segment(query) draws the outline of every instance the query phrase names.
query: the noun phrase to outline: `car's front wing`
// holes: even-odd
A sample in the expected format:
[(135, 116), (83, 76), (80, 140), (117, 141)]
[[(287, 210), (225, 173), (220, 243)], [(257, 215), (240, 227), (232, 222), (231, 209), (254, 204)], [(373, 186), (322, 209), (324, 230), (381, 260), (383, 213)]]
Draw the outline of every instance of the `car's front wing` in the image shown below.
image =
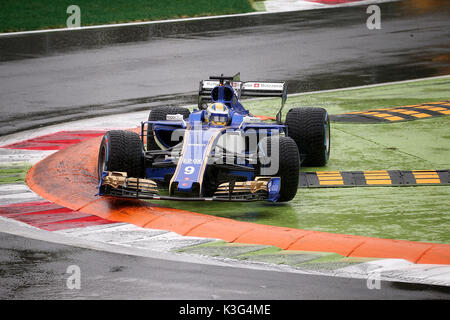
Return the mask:
[(127, 177), (126, 172), (111, 172), (107, 171), (103, 173), (99, 186), (99, 195), (106, 196), (155, 200), (203, 201), (233, 201), (231, 202), (259, 201), (264, 200), (274, 202), (279, 198), (281, 182), (279, 177), (256, 177), (254, 181), (238, 182), (232, 181), (220, 184), (212, 197), (194, 197), (187, 193), (186, 196), (168, 196), (159, 194), (158, 184), (154, 181), (150, 179)]

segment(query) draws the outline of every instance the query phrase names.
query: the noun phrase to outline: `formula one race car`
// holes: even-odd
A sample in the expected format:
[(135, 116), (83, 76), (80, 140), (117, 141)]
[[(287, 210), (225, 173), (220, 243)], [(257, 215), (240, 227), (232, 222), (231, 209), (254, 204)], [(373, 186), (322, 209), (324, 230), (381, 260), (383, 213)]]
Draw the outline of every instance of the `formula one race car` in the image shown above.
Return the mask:
[[(264, 200), (278, 202), (290, 201), (297, 194), (300, 165), (313, 166), (323, 166), (328, 162), (330, 151), (330, 124), (326, 109), (305, 107), (290, 109), (283, 124), (282, 111), (287, 98), (287, 84), (283, 82), (242, 82), (238, 74), (232, 77), (216, 76), (200, 82), (198, 108), (191, 112), (186, 108), (171, 106), (151, 109), (148, 120), (141, 123), (140, 135), (132, 131), (112, 130), (105, 134), (100, 146), (98, 160), (99, 195), (147, 199), (243, 201)], [(281, 97), (281, 106), (275, 118), (268, 122), (253, 115), (241, 105), (240, 98), (245, 96)]]

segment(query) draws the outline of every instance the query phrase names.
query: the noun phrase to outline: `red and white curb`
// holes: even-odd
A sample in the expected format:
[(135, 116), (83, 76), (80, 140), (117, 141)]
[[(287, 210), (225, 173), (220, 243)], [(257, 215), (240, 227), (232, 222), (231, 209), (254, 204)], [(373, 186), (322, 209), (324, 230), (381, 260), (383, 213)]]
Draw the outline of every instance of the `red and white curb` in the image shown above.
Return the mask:
[[(150, 248), (155, 251), (168, 251), (206, 242), (213, 240), (204, 238), (186, 237), (168, 231), (144, 229), (130, 224), (119, 223), (59, 206), (44, 199), (36, 194), (25, 184), (0, 184), (0, 217), (21, 222), (40, 229), (96, 241), (126, 245), (142, 248)], [(131, 114), (112, 116), (72, 122), (11, 135), (0, 138), (0, 165), (10, 165), (16, 163), (25, 163), (34, 164), (55, 152), (84, 140), (101, 135), (108, 130), (135, 127), (144, 119), (148, 118), (148, 111)], [(114, 236), (116, 240), (105, 240), (106, 235)]]
[[(101, 247), (111, 246), (124, 253), (139, 250), (139, 252), (170, 253), (182, 248), (218, 240), (206, 238), (183, 236), (169, 231), (144, 228), (125, 223), (119, 223), (65, 208), (41, 198), (23, 184), (0, 185), (0, 222), (14, 222), (19, 226), (26, 226), (44, 231), (48, 234), (59, 235), (69, 239), (88, 242)], [(0, 164), (20, 162), (34, 163), (69, 145), (111, 129), (135, 127), (149, 116), (147, 111), (72, 122), (12, 135), (0, 138)], [(340, 269), (315, 271), (279, 265), (273, 265), (261, 262), (241, 262), (233, 259), (209, 257), (208, 261), (230, 265), (283, 271), (325, 275), (352, 278), (385, 280), (450, 286), (450, 266), (417, 264), (401, 259), (381, 259), (349, 266)]]
[(13, 204), (18, 203), (30, 202), (37, 201), (43, 199), (29, 189), (27, 185), (23, 184), (0, 184), (0, 206)]
[(274, 12), (297, 11), (330, 8), (342, 7), (377, 4), (387, 2), (398, 1), (396, 0), (269, 0), (264, 2), (265, 7), (268, 12)]

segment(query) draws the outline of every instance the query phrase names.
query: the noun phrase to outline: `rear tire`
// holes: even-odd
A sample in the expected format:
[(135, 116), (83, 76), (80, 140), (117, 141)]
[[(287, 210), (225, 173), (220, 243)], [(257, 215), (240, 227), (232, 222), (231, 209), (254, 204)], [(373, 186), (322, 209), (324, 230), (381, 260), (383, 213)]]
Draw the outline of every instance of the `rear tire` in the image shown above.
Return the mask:
[[(275, 174), (270, 173), (270, 176), (281, 177), (280, 196), (277, 202), (284, 202), (292, 200), (296, 195), (299, 183), (300, 157), (298, 149), (296, 144), (292, 138), (283, 136), (270, 136), (261, 140), (260, 145), (262, 149), (263, 155), (267, 158), (277, 157), (278, 163), (278, 170)], [(272, 156), (272, 143), (278, 143), (279, 147), (278, 155), (274, 154)], [(261, 175), (267, 175), (266, 165), (263, 165), (261, 169)]]
[(101, 178), (103, 171), (112, 171), (127, 172), (128, 177), (133, 177), (140, 178), (144, 176), (144, 159), (142, 145), (140, 137), (138, 134), (130, 131), (117, 130), (107, 131), (104, 136), (99, 148), (98, 165), (98, 177)]
[(302, 166), (324, 166), (327, 164), (330, 154), (330, 122), (328, 114), (326, 110), (321, 108), (306, 107), (308, 108), (294, 108), (289, 111), (286, 116), (286, 120), (285, 124), (288, 128), (288, 136), (292, 138), (297, 145), (302, 158)]
[[(149, 114), (148, 121), (157, 121), (166, 120), (167, 115), (172, 114), (182, 114), (184, 119), (186, 119), (189, 117), (190, 113), (189, 109), (181, 107), (173, 106), (168, 106), (166, 107), (160, 107), (152, 109)], [(160, 150), (162, 149), (156, 141), (151, 123), (150, 125), (149, 123), (147, 133), (147, 150)], [(160, 141), (169, 146), (174, 146), (181, 141), (171, 141), (171, 137), (172, 131), (166, 132), (160, 132), (159, 135)]]

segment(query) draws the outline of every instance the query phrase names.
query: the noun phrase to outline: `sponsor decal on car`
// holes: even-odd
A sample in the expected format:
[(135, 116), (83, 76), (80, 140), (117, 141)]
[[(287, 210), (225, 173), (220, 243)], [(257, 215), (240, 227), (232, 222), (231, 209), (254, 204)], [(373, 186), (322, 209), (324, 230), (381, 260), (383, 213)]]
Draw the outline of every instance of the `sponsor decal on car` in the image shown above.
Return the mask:
[(254, 89), (261, 90), (273, 90), (282, 91), (284, 87), (284, 83), (278, 83), (260, 82), (248, 82), (243, 84), (243, 89), (250, 90)]

